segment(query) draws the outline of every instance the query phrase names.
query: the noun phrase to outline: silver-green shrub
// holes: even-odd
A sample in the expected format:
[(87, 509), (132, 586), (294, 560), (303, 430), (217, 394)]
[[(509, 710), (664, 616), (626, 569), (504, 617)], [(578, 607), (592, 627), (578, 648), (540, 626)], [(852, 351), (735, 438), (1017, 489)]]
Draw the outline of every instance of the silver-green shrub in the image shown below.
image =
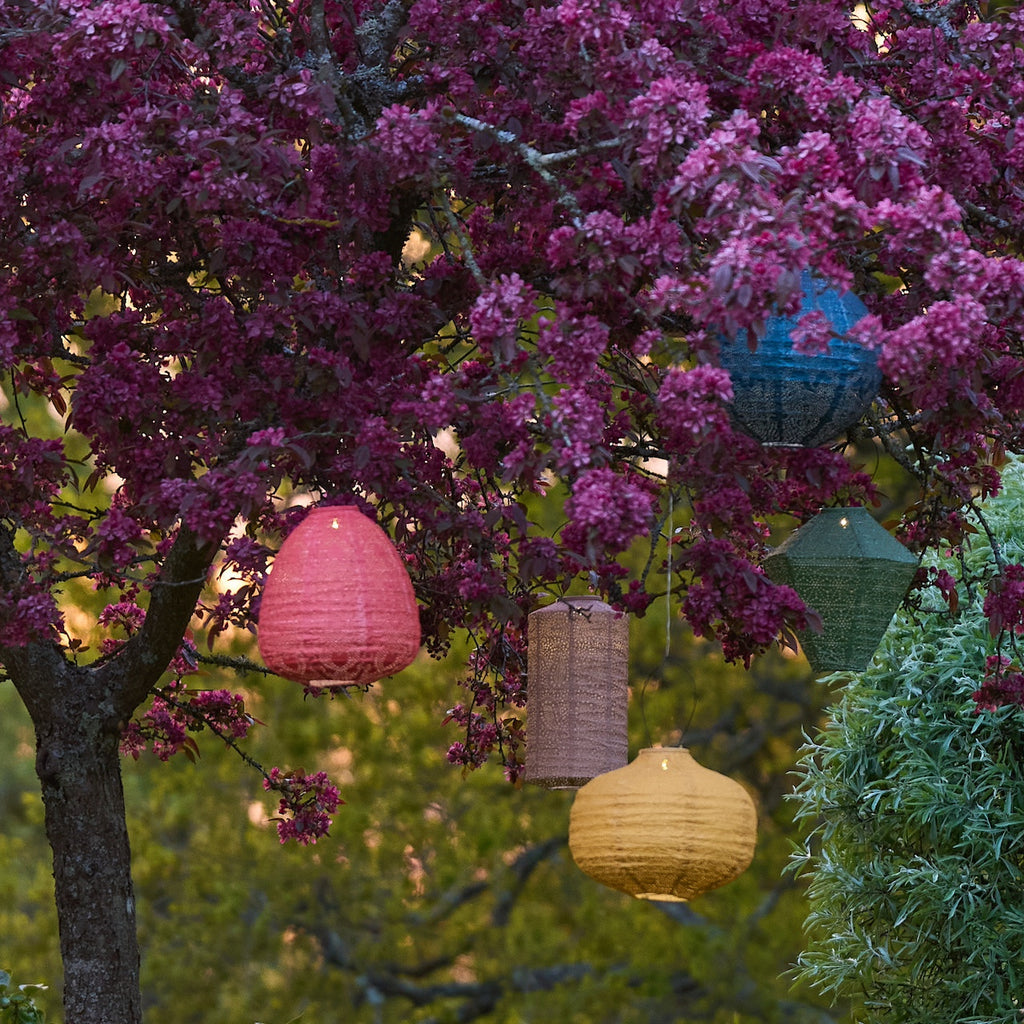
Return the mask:
[(1024, 563), (1024, 465), (1012, 461), (1003, 472), (1003, 492), (986, 503), (970, 548), (935, 559), (930, 565), (959, 579), (955, 602), (935, 588), (924, 591), (921, 609), (903, 611), (894, 619), (869, 670), (849, 679), (827, 725), (804, 750), (794, 797), (807, 835), (794, 855), (794, 867), (809, 879), (808, 940), (795, 973), (822, 991), (854, 1000), (861, 1024), (1022, 1024), (1024, 1015), (1024, 708), (1013, 702), (982, 710), (972, 697), (985, 681), (987, 659), (1001, 653), (1019, 665), (1010, 629), (993, 636), (982, 607), (1001, 563)]
[(44, 1024), (44, 1014), (35, 1004), (32, 993), (45, 990), (46, 986), (40, 985), (23, 985), (13, 988), (10, 975), (6, 970), (0, 970), (0, 1024)]

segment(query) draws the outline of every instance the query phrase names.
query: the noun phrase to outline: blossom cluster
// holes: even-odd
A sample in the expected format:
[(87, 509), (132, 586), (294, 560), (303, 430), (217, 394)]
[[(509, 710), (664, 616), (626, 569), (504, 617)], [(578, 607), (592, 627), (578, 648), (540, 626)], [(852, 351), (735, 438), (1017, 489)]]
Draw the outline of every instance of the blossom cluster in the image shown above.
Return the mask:
[[(683, 564), (699, 575), (699, 581), (689, 588), (684, 604), (684, 611), (697, 634), (710, 637), (718, 636), (727, 657), (744, 659), (749, 665), (749, 643), (751, 636), (757, 644), (768, 645), (781, 634), (791, 637), (795, 631), (815, 626), (812, 615), (792, 588), (772, 583), (762, 571), (749, 564), (737, 573), (727, 542), (711, 538), (694, 545), (683, 555)], [(744, 625), (742, 634), (736, 627), (739, 621)]]
[[(875, 6), (851, 18), (849, 4), (562, 0), (546, 4), (427, 0), (381, 6), (325, 0), (316, 26), (306, 5), (280, 6), (273, 32), (250, 4), (156, 5), (135, 0), (2, 6), (0, 364), (0, 652), (61, 632), (60, 588), (77, 579), (105, 591), (97, 669), (131, 655), (144, 608), (181, 643), (172, 672), (189, 674), (198, 648), (257, 627), (260, 592), (275, 551), (307, 501), (364, 500), (393, 535), (418, 593), (428, 651), (440, 654), (458, 633), (484, 639), (451, 724), (462, 732), (451, 759), (471, 766), (495, 755), (517, 770), (521, 667), (492, 639), (518, 635), (535, 593), (584, 581), (620, 609), (642, 612), (652, 597), (635, 551), (667, 556), (662, 523), (671, 497), (687, 503), (686, 527), (672, 537), (677, 605), (694, 630), (720, 641), (728, 657), (747, 660), (807, 620), (797, 597), (762, 576), (768, 521), (874, 495), (848, 440), (903, 465), (922, 491), (902, 516), (901, 538), (915, 547), (960, 544), (969, 525), (963, 505), (994, 488), (1002, 452), (1024, 451), (1024, 197), (1018, 184), (1024, 164), (1024, 13), (1006, 8), (954, 18), (917, 4)], [(855, 333), (878, 353), (885, 381), (865, 421), (827, 446), (795, 452), (766, 449), (734, 426), (731, 383), (718, 361), (721, 338), (744, 332), (755, 349), (770, 317), (795, 313), (803, 270), (860, 295), (870, 310)], [(189, 728), (167, 693), (128, 739), (186, 751)], [(1017, 629), (1016, 580), (1011, 571), (990, 597), (993, 629)], [(191, 627), (172, 617), (156, 594), (198, 594)], [(795, 338), (809, 354), (823, 347), (827, 325), (809, 315)], [(244, 719), (229, 700), (222, 729)]]
[(659, 425), (675, 451), (684, 452), (693, 447), (704, 436), (711, 432), (724, 432), (727, 421), (727, 406), (734, 396), (727, 371), (710, 365), (702, 365), (689, 370), (671, 369), (664, 375), (658, 395), (659, 411)]
[(469, 675), (459, 682), (469, 693), (470, 703), (459, 703), (448, 709), (445, 719), (459, 728), (462, 738), (452, 743), (447, 752), (448, 761), (468, 769), (480, 767), (496, 751), (500, 752), (510, 782), (518, 779), (523, 769), (522, 751), (525, 738), (522, 721), (515, 712), (526, 704), (526, 637), (523, 630), (507, 626), (499, 630), (493, 628), (477, 638), (469, 660)]
[(983, 608), (992, 636), (997, 637), (1005, 631), (1014, 636), (1024, 635), (1024, 565), (1013, 563), (1003, 566), (999, 574), (988, 587)]
[(339, 790), (331, 784), (325, 772), (306, 773), (301, 769), (289, 770), (273, 767), (264, 777), (263, 786), (266, 791), (278, 794), (279, 800), (277, 810), (277, 830), (281, 844), (293, 839), (301, 845), (310, 845), (327, 836), (332, 821), (331, 817), (342, 803)]
[(255, 720), (247, 711), (242, 697), (225, 689), (211, 690), (187, 689), (179, 684), (171, 684), (161, 693), (155, 695), (144, 712), (125, 726), (121, 738), (121, 753), (137, 760), (147, 748), (163, 762), (178, 753), (184, 753), (193, 761), (198, 754), (198, 747), (191, 734), (208, 728), (220, 738), (231, 742), (245, 738)]
[(587, 470), (579, 475), (566, 502), (566, 510), (569, 521), (562, 533), (563, 543), (572, 550), (593, 558), (596, 552), (605, 557), (622, 552), (637, 537), (646, 536), (650, 528), (653, 504), (652, 489), (645, 479), (636, 475), (621, 475), (606, 466)]
[(1024, 672), (1007, 658), (1001, 655), (992, 655), (987, 658), (985, 675), (981, 686), (971, 695), (976, 704), (976, 712), (991, 711), (1006, 705), (1017, 705), (1024, 706)]

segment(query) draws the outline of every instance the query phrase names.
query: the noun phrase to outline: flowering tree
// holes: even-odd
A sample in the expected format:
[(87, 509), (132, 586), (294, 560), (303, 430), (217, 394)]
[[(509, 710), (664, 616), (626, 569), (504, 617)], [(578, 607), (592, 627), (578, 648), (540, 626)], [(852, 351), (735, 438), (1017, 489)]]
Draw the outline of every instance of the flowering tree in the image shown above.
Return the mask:
[[(476, 766), (495, 750), (516, 775), (524, 672), (523, 618), (539, 588), (560, 591), (580, 577), (623, 609), (641, 612), (661, 586), (667, 502), (690, 507), (671, 560), (673, 598), (698, 634), (719, 637), (728, 657), (746, 659), (807, 620), (798, 597), (760, 573), (768, 516), (874, 499), (871, 481), (836, 449), (767, 450), (729, 427), (730, 376), (716, 364), (719, 339), (798, 308), (801, 269), (858, 292), (871, 310), (857, 333), (880, 352), (884, 392), (858, 433), (897, 458), (921, 483), (903, 535), (915, 547), (960, 538), (964, 504), (998, 486), (992, 459), (1021, 447), (1024, 190), (1022, 13), (967, 3), (693, 3), (688, 0), (388, 0), (169, 0), (1, 0), (0, 7), (3, 279), (0, 283), (0, 355), (7, 399), (0, 435), (0, 662), (33, 717), (61, 924), (68, 1020), (138, 1021), (137, 953), (118, 749), (190, 750), (189, 729), (204, 722), (235, 744), (251, 723), (230, 692), (194, 693), (187, 674), (231, 628), (252, 626), (271, 553), (310, 500), (357, 502), (389, 528), (414, 577), (428, 650), (443, 650), (452, 629), (467, 630), (476, 646), (449, 759)], [(284, 837), (316, 838), (340, 799), (326, 780), (283, 769), (264, 774), (281, 799)], [(106, 596), (96, 644), (61, 615), (61, 602), (86, 585)], [(565, 487), (565, 523), (552, 535), (528, 521), (522, 497)], [(648, 565), (631, 579), (619, 555), (648, 537)], [(667, 477), (650, 473), (650, 458), (666, 459)]]

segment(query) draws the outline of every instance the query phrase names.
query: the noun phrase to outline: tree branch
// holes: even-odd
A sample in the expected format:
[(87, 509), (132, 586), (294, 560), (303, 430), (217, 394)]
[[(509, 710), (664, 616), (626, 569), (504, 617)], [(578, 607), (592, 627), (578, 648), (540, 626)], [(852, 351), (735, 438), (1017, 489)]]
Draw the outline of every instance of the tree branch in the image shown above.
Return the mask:
[(96, 670), (97, 680), (106, 691), (120, 719), (126, 720), (156, 684), (178, 649), (195, 609), (220, 542), (201, 539), (184, 523), (167, 555), (159, 577), (152, 587), (149, 605), (142, 627), (111, 660)]
[(939, 30), (947, 41), (951, 42), (960, 38), (957, 29), (952, 25), (951, 15), (955, 10), (954, 5), (931, 3), (920, 3), (915, 0), (904, 0), (904, 9), (914, 17), (923, 20)]
[(258, 673), (271, 676), (276, 674), (265, 666), (244, 656), (211, 654), (205, 655), (196, 651), (194, 657), (201, 664), (209, 665), (231, 669), (239, 675), (244, 675), (248, 673)]
[[(44, 712), (54, 698), (54, 693), (67, 671), (73, 668), (72, 663), (65, 657), (59, 644), (52, 640), (39, 640), (23, 646), (13, 647), (0, 646), (0, 661), (34, 721), (39, 712)], [(0, 521), (0, 586), (8, 595), (20, 589), (24, 582), (26, 570), (14, 543), (14, 528)]]
[(408, 13), (407, 6), (404, 0), (389, 0), (376, 16), (366, 18), (355, 30), (356, 37), (362, 64), (368, 68), (386, 67), (394, 50), (400, 31), (407, 21)]
[(314, 69), (317, 79), (330, 87), (339, 111), (352, 137), (358, 139), (365, 137), (369, 132), (364, 118), (357, 113), (348, 97), (344, 78), (331, 48), (325, 13), (325, 0), (311, 0), (310, 9), (310, 33), (311, 49), (314, 59)]
[[(510, 147), (522, 157), (526, 162), (558, 196), (559, 202), (568, 209), (577, 224), (583, 221), (583, 212), (574, 196), (549, 169), (549, 165), (582, 156), (583, 151), (577, 149), (558, 153), (544, 154), (522, 141), (512, 132), (496, 128), (476, 118), (467, 115), (456, 113), (453, 117), (457, 123), (474, 130), (491, 133), (501, 143)], [(592, 147), (593, 151), (618, 145), (618, 140), (607, 140)]]
[(516, 857), (508, 872), (512, 880), (509, 886), (497, 894), (491, 916), (491, 922), (494, 927), (502, 927), (507, 925), (513, 909), (535, 869), (546, 860), (567, 845), (567, 836), (556, 835), (525, 850)]
[(424, 1024), (438, 1024), (442, 1021), (453, 1019), (461, 1024), (479, 1019), (492, 1011), (503, 997), (510, 992), (524, 992), (547, 991), (567, 982), (577, 982), (595, 972), (589, 964), (576, 963), (546, 967), (517, 969), (510, 976), (479, 982), (447, 982), (430, 985), (418, 985), (395, 975), (370, 970), (357, 979), (369, 1002), (389, 997), (402, 997), (417, 1006), (425, 1006), (441, 1000), (456, 999), (463, 1001), (453, 1016), (439, 1015), (426, 1019)]

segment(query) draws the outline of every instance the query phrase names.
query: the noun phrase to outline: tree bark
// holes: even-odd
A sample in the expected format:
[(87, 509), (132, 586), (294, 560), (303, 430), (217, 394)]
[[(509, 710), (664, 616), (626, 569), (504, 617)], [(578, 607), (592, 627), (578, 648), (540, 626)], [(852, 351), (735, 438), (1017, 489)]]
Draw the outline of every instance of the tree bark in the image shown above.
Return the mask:
[[(53, 870), (64, 975), (64, 1015), (69, 1024), (141, 1024), (140, 962), (129, 843), (120, 768), (118, 723), (95, 707), (82, 707), (82, 702), (69, 694), (54, 707), (48, 721), (37, 723), (37, 771), (44, 801), (46, 833), (53, 852)], [(84, 680), (74, 678), (82, 673), (71, 670), (63, 688), (67, 691)]]

